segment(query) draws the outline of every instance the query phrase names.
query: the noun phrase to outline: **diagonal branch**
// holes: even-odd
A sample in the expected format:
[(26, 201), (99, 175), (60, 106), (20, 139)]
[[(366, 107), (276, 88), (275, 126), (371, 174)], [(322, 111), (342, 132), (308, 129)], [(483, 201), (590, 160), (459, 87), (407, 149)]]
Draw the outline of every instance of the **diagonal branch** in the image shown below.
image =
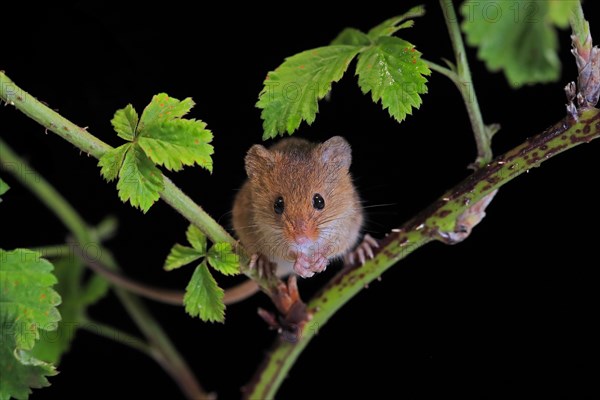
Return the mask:
[(587, 143), (600, 136), (600, 110), (593, 108), (580, 110), (577, 121), (569, 115), (542, 133), (534, 137), (479, 169), (469, 177), (449, 191), (436, 202), (384, 239), (375, 258), (367, 262), (364, 266), (348, 271), (342, 271), (318, 294), (308, 304), (308, 312), (312, 314), (310, 322), (298, 327), (295, 332), (287, 332), (281, 335), (252, 381), (246, 386), (245, 398), (273, 398), (283, 380), (298, 357), (316, 333), (326, 324), (330, 317), (358, 292), (392, 266), (426, 243), (437, 240), (452, 244), (452, 233), (460, 233), (460, 227), (457, 220), (474, 205), (514, 178), (554, 156), (583, 143)]
[[(43, 126), (49, 131), (53, 132), (74, 145), (84, 152), (98, 159), (114, 148), (90, 134), (87, 130), (76, 125), (56, 112), (16, 85), (4, 72), (0, 70), (0, 99), (13, 106)], [(228, 232), (188, 196), (177, 187), (170, 179), (163, 175), (164, 189), (160, 194), (162, 200), (168, 204), (190, 222), (196, 226), (214, 243), (223, 242), (230, 243), (239, 256), (242, 272), (255, 281), (265, 293), (271, 296), (276, 292), (279, 279), (275, 277), (261, 277), (253, 271), (247, 268), (249, 258), (244, 250)]]

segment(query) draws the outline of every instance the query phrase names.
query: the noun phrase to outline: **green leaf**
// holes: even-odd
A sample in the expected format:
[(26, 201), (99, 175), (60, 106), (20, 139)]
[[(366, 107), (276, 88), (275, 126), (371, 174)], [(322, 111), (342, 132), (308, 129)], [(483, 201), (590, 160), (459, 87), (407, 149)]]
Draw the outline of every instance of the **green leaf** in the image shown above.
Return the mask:
[(239, 265), (239, 256), (233, 252), (232, 247), (230, 243), (215, 243), (208, 252), (207, 257), (208, 263), (215, 269), (225, 275), (235, 275), (240, 272)]
[(9, 350), (16, 347), (14, 336), (5, 334), (14, 327), (0, 316), (0, 324), (2, 324), (2, 332), (0, 332), (0, 400), (8, 400), (12, 398), (19, 399), (28, 399), (32, 389), (37, 389), (50, 386), (47, 377), (57, 375), (56, 369), (52, 365), (34, 358), (26, 350)]
[(187, 247), (179, 244), (175, 244), (168, 255), (163, 268), (168, 271), (174, 270), (190, 263), (204, 256), (206, 252), (202, 252), (194, 248)]
[(56, 307), (61, 301), (59, 294), (50, 287), (58, 281), (52, 273), (53, 267), (51, 263), (41, 257), (41, 253), (23, 249), (19, 249), (11, 251), (0, 250), (0, 286), (2, 290), (0, 294), (1, 314), (7, 316), (8, 320), (18, 321), (19, 325), (24, 329), (15, 330), (15, 340), (18, 347), (30, 351), (39, 337), (39, 329), (50, 331), (55, 330), (60, 319), (60, 315)]
[[(4, 194), (8, 191), (10, 187), (0, 178), (0, 196)], [(0, 202), (2, 202), (2, 200), (0, 197)]]
[(170, 170), (181, 170), (183, 166), (197, 164), (212, 172), (212, 162), (213, 146), (209, 144), (214, 136), (204, 122), (191, 119), (181, 119), (195, 105), (190, 97), (181, 101), (162, 93), (154, 96), (138, 121), (138, 114), (131, 104), (117, 111), (111, 122), (119, 137), (131, 142), (109, 151), (101, 157), (98, 163), (103, 177), (109, 181), (119, 178), (117, 186), (121, 200), (125, 202), (129, 200), (132, 205), (146, 212), (159, 197), (160, 192), (164, 186), (162, 174), (155, 164), (163, 165)]
[(191, 98), (187, 98), (181, 101), (175, 98), (170, 97), (165, 93), (161, 93), (153, 97), (149, 105), (144, 108), (140, 122), (138, 131), (142, 131), (150, 125), (166, 121), (171, 121), (175, 119), (180, 118), (187, 114), (195, 104)]
[(478, 47), (478, 58), (484, 61), (489, 71), (503, 71), (511, 85), (516, 88), (526, 84), (530, 84), (557, 81), (560, 76), (560, 61), (557, 54), (558, 46), (557, 32), (551, 21), (562, 22), (560, 17), (551, 17), (549, 3), (545, 1), (497, 1), (486, 0), (479, 2), (465, 1), (460, 9), (464, 19), (462, 27), (469, 45)]
[(119, 137), (120, 137), (131, 142), (136, 135), (136, 130), (139, 120), (138, 115), (136, 111), (130, 103), (125, 108), (118, 110), (111, 121), (111, 125), (112, 124)]
[(107, 181), (111, 181), (117, 178), (121, 169), (126, 154), (133, 144), (128, 143), (108, 151), (99, 159), (98, 166), (101, 167), (101, 174)]
[(552, 22), (557, 26), (561, 28), (567, 28), (569, 25), (569, 21), (571, 14), (575, 9), (580, 1), (578, 0), (548, 0), (549, 12), (549, 17)]
[(184, 296), (184, 303), (186, 312), (192, 316), (199, 316), (203, 321), (220, 322), (224, 322), (224, 314), (225, 306), (223, 302), (224, 292), (217, 284), (207, 267), (205, 261), (196, 268), (189, 283), (186, 288), (186, 292)]
[(23, 399), (27, 398), (31, 388), (37, 388), (48, 386), (47, 376), (55, 375), (54, 367), (33, 357), (29, 352), (40, 337), (40, 331), (47, 332), (55, 330), (61, 317), (56, 307), (61, 301), (60, 295), (50, 287), (58, 281), (52, 273), (53, 267), (51, 263), (41, 257), (41, 253), (23, 249), (10, 251), (0, 250), (0, 329), (0, 399), (16, 398)]
[(193, 248), (197, 250), (204, 255), (206, 254), (207, 242), (206, 236), (201, 232), (199, 228), (192, 224), (190, 224), (186, 232), (186, 237), (188, 241), (192, 246)]
[(349, 64), (362, 48), (359, 46), (335, 45), (322, 47), (302, 52), (288, 58), (275, 70), (269, 73), (265, 81), (256, 106), (262, 110), (261, 115), (263, 122), (263, 139), (272, 138), (285, 132), (290, 134), (296, 130), (302, 121), (312, 124), (318, 111), (318, 100), (322, 99), (331, 89), (332, 83), (338, 81), (347, 69)]
[(367, 35), (370, 39), (375, 40), (380, 37), (385, 36), (391, 36), (399, 30), (402, 29), (412, 27), (415, 23), (410, 19), (425, 15), (425, 7), (421, 5), (412, 8), (406, 13), (402, 15), (391, 18), (376, 26), (369, 31)]
[(206, 125), (203, 121), (176, 119), (174, 120), (167, 120), (145, 126), (141, 132), (138, 141), (140, 146), (146, 154), (155, 164), (164, 165), (167, 169), (177, 171), (182, 169), (184, 165), (192, 165), (196, 163), (212, 172), (212, 162), (213, 146), (209, 144), (212, 140), (213, 136), (210, 130), (206, 129)]
[(117, 186), (120, 198), (123, 202), (130, 201), (131, 205), (139, 208), (145, 213), (160, 196), (160, 192), (164, 186), (162, 175), (160, 171), (139, 147), (133, 145), (125, 155), (122, 166), (119, 172), (119, 180)]
[(345, 28), (331, 43), (331, 45), (343, 45), (360, 46), (362, 47), (371, 45), (371, 40), (367, 35), (360, 31), (354, 28)]
[(412, 114), (412, 108), (419, 108), (422, 102), (420, 95), (427, 92), (425, 75), (429, 75), (431, 72), (425, 63), (420, 57), (421, 53), (416, 50), (412, 44), (396, 37), (387, 37), (383, 36), (378, 39), (375, 46), (365, 51), (359, 55), (356, 71), (359, 78), (359, 85), (364, 95), (370, 91), (374, 102), (381, 100), (384, 109), (388, 109), (390, 115), (400, 122), (404, 120), (407, 114)]

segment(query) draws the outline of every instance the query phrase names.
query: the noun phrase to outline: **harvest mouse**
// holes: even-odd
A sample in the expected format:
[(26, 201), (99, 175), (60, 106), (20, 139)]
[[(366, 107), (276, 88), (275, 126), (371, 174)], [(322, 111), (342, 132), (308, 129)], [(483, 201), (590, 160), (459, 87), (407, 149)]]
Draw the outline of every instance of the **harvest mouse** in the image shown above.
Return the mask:
[[(277, 265), (276, 273), (281, 277), (294, 273), (304, 277), (309, 277), (325, 269), (330, 260), (344, 256), (352, 264), (357, 259), (362, 263), (373, 256), (373, 248), (378, 247), (378, 243), (368, 235), (358, 244), (361, 226), (363, 222), (363, 211), (356, 191), (350, 177), (351, 151), (349, 144), (343, 138), (336, 136), (321, 144), (311, 143), (303, 139), (291, 138), (284, 139), (268, 149), (260, 145), (254, 145), (247, 153), (245, 161), (248, 178), (235, 198), (232, 214), (234, 228), (243, 246), (253, 255), (251, 265), (269, 267), (272, 263)], [(80, 258), (98, 273), (116, 279), (136, 293), (160, 300), (172, 304), (183, 304), (183, 293), (145, 287), (118, 274), (81, 253)], [(236, 303), (256, 293), (259, 288), (255, 280), (249, 280), (225, 291), (224, 304)]]
[[(363, 212), (360, 201), (349, 172), (351, 161), (351, 150), (347, 140), (337, 136), (319, 144), (296, 138), (286, 138), (267, 149), (261, 145), (252, 145), (245, 158), (245, 166), (248, 178), (236, 196), (232, 212), (234, 229), (242, 245), (252, 254), (256, 266), (257, 256), (277, 265), (277, 275), (284, 276), (293, 272), (306, 278), (324, 270), (332, 259), (351, 254), (351, 250), (358, 244), (363, 218)], [(363, 264), (366, 256), (373, 257), (372, 247), (377, 247), (377, 242), (368, 236), (355, 253)]]

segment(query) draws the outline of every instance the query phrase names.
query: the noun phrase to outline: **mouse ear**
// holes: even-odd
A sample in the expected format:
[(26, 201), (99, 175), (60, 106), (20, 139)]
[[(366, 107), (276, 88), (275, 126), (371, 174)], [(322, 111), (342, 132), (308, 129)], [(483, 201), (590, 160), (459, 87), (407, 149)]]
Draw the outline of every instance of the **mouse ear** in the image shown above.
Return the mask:
[(262, 145), (256, 144), (249, 149), (245, 158), (245, 167), (248, 177), (252, 179), (256, 176), (257, 172), (266, 168), (272, 168), (274, 164), (274, 159), (272, 153)]
[(321, 158), (325, 164), (334, 165), (338, 166), (340, 168), (349, 169), (352, 158), (350, 145), (345, 139), (339, 136), (335, 136), (326, 141), (319, 146), (319, 150), (321, 153)]

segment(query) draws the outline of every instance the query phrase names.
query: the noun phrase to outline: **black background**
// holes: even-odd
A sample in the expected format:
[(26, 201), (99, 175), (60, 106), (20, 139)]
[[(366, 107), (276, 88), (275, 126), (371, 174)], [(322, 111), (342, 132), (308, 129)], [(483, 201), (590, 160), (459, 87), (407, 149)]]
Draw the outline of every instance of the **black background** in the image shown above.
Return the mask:
[[(463, 398), (577, 398), (598, 393), (597, 288), (598, 197), (591, 194), (597, 185), (598, 142), (559, 155), (501, 189), (483, 222), (466, 242), (455, 246), (430, 244), (391, 269), (337, 313), (308, 346), (282, 386), (277, 398), (382, 397), (421, 398), (457, 395)], [(82, 2), (67, 6), (20, 6), (13, 12), (3, 13), (0, 67), (20, 86), (112, 146), (121, 143), (109, 124), (115, 110), (131, 102), (140, 112), (155, 93), (164, 92), (180, 99), (191, 95), (197, 104), (190, 116), (204, 120), (215, 135), (214, 174), (193, 167), (169, 177), (220, 222), (229, 224), (229, 209), (236, 190), (244, 180), (243, 157), (249, 146), (262, 140), (260, 113), (254, 106), (265, 75), (293, 53), (327, 44), (346, 25), (365, 30), (416, 3), (412, 1), (385, 6), (373, 3), (322, 10), (322, 4), (289, 3), (245, 9), (228, 2), (188, 8), (175, 2), (133, 9), (117, 3)], [(459, 94), (448, 79), (433, 73), (422, 107), (400, 125), (359, 91), (351, 66), (348, 75), (335, 85), (330, 102), (322, 101), (316, 123), (302, 126), (298, 135), (320, 141), (334, 135), (344, 135), (354, 147), (353, 175), (367, 207), (369, 221), (365, 229), (378, 238), (419, 211), (468, 174), (467, 165), (475, 159), (475, 148), (465, 110)], [(183, 241), (187, 221), (161, 201), (145, 215), (120, 202), (114, 185), (104, 182), (94, 160), (10, 107), (1, 107), (0, 131), (3, 139), (50, 181), (93, 226), (109, 214), (119, 217), (119, 234), (107, 244), (131, 278), (171, 288), (184, 288), (193, 268), (167, 273), (161, 267), (172, 244)], [(257, 307), (271, 307), (266, 297), (259, 295), (244, 303), (227, 308), (227, 324), (207, 324), (187, 316), (181, 308), (147, 302), (204, 386), (224, 398), (237, 398), (276, 335), (255, 315)], [(165, 393), (165, 398), (181, 398), (177, 387), (156, 363), (136, 351), (81, 330), (48, 389), (36, 390), (33, 398), (147, 397)], [(560, 31), (560, 55), (565, 65), (559, 82), (511, 90), (502, 74), (487, 72), (471, 48), (468, 53), (485, 122), (500, 122), (503, 128), (494, 141), (494, 153), (501, 154), (561, 119), (565, 114), (563, 86), (576, 77), (567, 31)], [(0, 207), (3, 248), (28, 247), (64, 242), (67, 232), (63, 225), (11, 177), (2, 175), (12, 187)], [(430, 2), (427, 16), (400, 34), (433, 61), (453, 57), (438, 2)], [(133, 333), (139, 333), (112, 293), (88, 311), (93, 318)], [(300, 285), (306, 298), (334, 274), (331, 270)], [(592, 32), (599, 32), (591, 12)]]

